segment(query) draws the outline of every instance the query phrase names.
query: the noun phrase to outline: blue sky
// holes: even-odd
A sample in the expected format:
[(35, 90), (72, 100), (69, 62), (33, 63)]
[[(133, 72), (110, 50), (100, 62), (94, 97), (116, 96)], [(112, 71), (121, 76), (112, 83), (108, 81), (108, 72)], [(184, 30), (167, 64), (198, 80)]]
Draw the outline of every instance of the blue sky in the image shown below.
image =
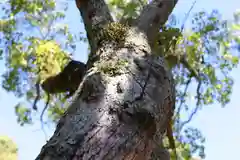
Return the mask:
[[(238, 87), (240, 90), (240, 69), (238, 66), (231, 74), (235, 81), (231, 98), (231, 102), (224, 108), (217, 104), (204, 107), (204, 109), (200, 111), (191, 123), (191, 125), (200, 129), (206, 137), (205, 150), (207, 155), (206, 160), (212, 160), (216, 159), (219, 160), (236, 159), (239, 150), (240, 138), (240, 107), (238, 101)], [(41, 148), (45, 143), (45, 137), (41, 129), (40, 123), (38, 121), (32, 126), (21, 127), (17, 124), (13, 106), (19, 101), (13, 94), (7, 93), (4, 90), (0, 89), (0, 135), (7, 135), (15, 141), (19, 149), (19, 160), (30, 160), (35, 159)], [(210, 12), (213, 9), (218, 9), (223, 14), (224, 18), (232, 18), (233, 12), (240, 8), (239, 0), (230, 0), (226, 1), (212, 0), (198, 0), (192, 12), (193, 13), (203, 9)], [(75, 2), (71, 0), (66, 22), (70, 25), (72, 31), (84, 31), (83, 25), (79, 24), (80, 20), (80, 16), (75, 6)], [(180, 0), (174, 11), (175, 14), (181, 17), (187, 12), (194, 0)], [(76, 59), (86, 61), (87, 57), (87, 45), (82, 43), (77, 44)], [(1, 61), (0, 68), (0, 74), (4, 72), (4, 65)], [(53, 129), (49, 128), (48, 131), (48, 136), (52, 136)]]

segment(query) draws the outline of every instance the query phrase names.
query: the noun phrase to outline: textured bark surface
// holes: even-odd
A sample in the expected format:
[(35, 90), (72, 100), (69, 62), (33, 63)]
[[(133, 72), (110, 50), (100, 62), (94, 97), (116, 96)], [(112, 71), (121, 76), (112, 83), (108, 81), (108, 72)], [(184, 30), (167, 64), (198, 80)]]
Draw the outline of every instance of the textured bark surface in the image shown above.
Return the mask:
[[(125, 41), (121, 44), (110, 43), (105, 43), (100, 46), (96, 46), (97, 40), (90, 44), (95, 51), (94, 56), (96, 60), (91, 60), (91, 65), (73, 99), (73, 101), (64, 115), (60, 120), (54, 133), (50, 140), (43, 147), (37, 159), (42, 160), (121, 160), (144, 160), (153, 159), (170, 160), (169, 155), (167, 151), (161, 147), (162, 137), (166, 127), (166, 123), (169, 119), (169, 115), (174, 105), (174, 91), (172, 86), (173, 82), (170, 73), (165, 66), (164, 61), (161, 57), (153, 56), (149, 42), (152, 39), (145, 33), (149, 31), (137, 26), (128, 29)], [(88, 9), (95, 10), (97, 6), (101, 6), (97, 14), (108, 14), (106, 10), (101, 10), (101, 8), (106, 8), (101, 0), (97, 1), (83, 1), (85, 7), (85, 11), (81, 10), (81, 5), (81, 1), (77, 1), (78, 7), (81, 11), (89, 39), (93, 39), (92, 31), (97, 32), (93, 26), (97, 24), (105, 24), (112, 21), (112, 18), (103, 18), (96, 23), (94, 22), (97, 18), (94, 19), (95, 14), (89, 18), (88, 14), (91, 13)], [(109, 66), (111, 61), (116, 70), (113, 75), (111, 71), (106, 72), (101, 68)], [(118, 64), (124, 60), (124, 64), (120, 65)], [(170, 14), (168, 11), (165, 16)]]

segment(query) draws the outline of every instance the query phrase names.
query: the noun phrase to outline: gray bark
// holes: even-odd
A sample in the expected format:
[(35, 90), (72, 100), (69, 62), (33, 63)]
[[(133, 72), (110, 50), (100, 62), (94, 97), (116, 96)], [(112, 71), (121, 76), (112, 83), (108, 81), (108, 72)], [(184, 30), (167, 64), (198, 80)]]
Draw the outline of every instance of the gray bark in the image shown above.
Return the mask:
[[(73, 102), (69, 105), (68, 109), (64, 115), (59, 121), (53, 136), (42, 148), (41, 152), (36, 159), (41, 160), (113, 160), (134, 159), (138, 160), (159, 159), (165, 160), (170, 159), (168, 152), (161, 147), (162, 139), (168, 118), (168, 114), (174, 104), (174, 94), (172, 78), (170, 72), (165, 66), (164, 59), (153, 55), (150, 42), (154, 39), (150, 30), (154, 29), (156, 32), (159, 25), (164, 24), (177, 1), (171, 0), (155, 0), (148, 9), (143, 11), (136, 26), (133, 26), (127, 31), (126, 38), (123, 44), (117, 44), (109, 42), (99, 45), (99, 39), (94, 38), (105, 25), (113, 21), (109, 13), (107, 6), (103, 0), (78, 0), (77, 5), (80, 11), (84, 21), (90, 46), (93, 51), (89, 58), (88, 66), (88, 70), (73, 98)], [(116, 74), (105, 73), (100, 66), (106, 67), (110, 61), (115, 65), (118, 70)], [(151, 27), (143, 26), (150, 24), (150, 21), (157, 22), (150, 18), (146, 19), (147, 12), (158, 16), (161, 20)], [(160, 6), (158, 11), (153, 5), (159, 4), (160, 1), (165, 8), (162, 12)], [(125, 61), (124, 65), (116, 66), (119, 61)]]

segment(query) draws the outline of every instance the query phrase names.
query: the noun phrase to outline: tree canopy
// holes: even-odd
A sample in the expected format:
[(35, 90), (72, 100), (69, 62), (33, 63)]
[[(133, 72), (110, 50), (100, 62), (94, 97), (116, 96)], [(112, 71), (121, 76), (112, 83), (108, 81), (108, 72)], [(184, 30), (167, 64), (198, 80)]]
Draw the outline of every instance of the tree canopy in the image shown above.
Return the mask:
[(15, 143), (7, 136), (0, 136), (0, 159), (7, 160), (16, 160), (17, 158), (17, 152), (18, 150)]
[[(176, 97), (177, 97), (174, 129), (176, 136), (178, 152), (180, 152), (185, 159), (190, 159), (192, 154), (197, 154), (203, 158), (205, 157), (204, 148), (204, 135), (196, 127), (187, 125), (195, 114), (203, 107), (214, 103), (218, 103), (225, 107), (229, 103), (234, 81), (230, 75), (232, 69), (237, 67), (239, 62), (240, 38), (236, 34), (240, 29), (240, 12), (234, 13), (233, 20), (224, 20), (218, 10), (214, 10), (210, 13), (203, 11), (196, 13), (190, 18), (191, 7), (186, 13), (185, 20), (179, 22), (177, 15), (171, 15), (167, 23), (159, 29), (159, 35), (156, 41), (156, 51), (167, 53), (165, 56), (173, 72), (177, 90)], [(51, 76), (58, 74), (71, 57), (76, 54), (76, 44), (82, 42), (87, 43), (87, 39), (84, 31), (77, 31), (80, 33), (74, 33), (70, 31), (65, 17), (70, 2), (66, 2), (51, 0), (37, 0), (29, 3), (29, 0), (9, 0), (4, 3), (0, 4), (3, 12), (0, 22), (1, 45), (0, 56), (5, 64), (6, 69), (2, 77), (2, 88), (8, 92), (13, 92), (20, 101), (14, 106), (5, 106), (8, 107), (15, 107), (15, 112), (18, 117), (18, 121), (20, 125), (29, 124), (34, 123), (33, 118), (35, 111), (32, 107), (33, 102), (36, 96), (36, 84), (39, 79), (42, 81)], [(133, 1), (115, 0), (108, 0), (107, 2), (112, 13), (116, 19), (124, 23), (135, 21), (139, 12), (147, 2), (146, 0)], [(66, 109), (65, 101), (67, 101), (64, 93), (51, 96), (51, 102), (48, 108), (48, 121), (57, 122)], [(41, 103), (46, 103), (47, 99), (47, 94), (41, 91)], [(195, 102), (195, 106), (190, 106), (189, 100), (193, 98)], [(187, 20), (191, 20), (190, 28), (185, 26)], [(189, 117), (183, 118), (184, 113), (189, 113)], [(39, 106), (43, 107), (45, 105), (39, 105), (38, 110), (42, 110)], [(182, 61), (182, 57), (186, 57), (186, 61)], [(171, 55), (176, 55), (173, 59)]]

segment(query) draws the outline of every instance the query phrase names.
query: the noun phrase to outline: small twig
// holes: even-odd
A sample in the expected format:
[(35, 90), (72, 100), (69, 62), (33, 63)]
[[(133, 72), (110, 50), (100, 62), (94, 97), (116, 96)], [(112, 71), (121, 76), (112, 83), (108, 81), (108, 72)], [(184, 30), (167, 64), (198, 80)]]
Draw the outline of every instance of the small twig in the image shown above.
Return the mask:
[(43, 133), (44, 131), (45, 137), (46, 139), (47, 136), (46, 132), (44, 128), (43, 116), (45, 112), (45, 111), (47, 108), (50, 100), (50, 96), (48, 92), (47, 101), (44, 108), (41, 113), (40, 118), (41, 126)]
[(182, 32), (185, 26), (185, 24), (189, 16), (191, 11), (192, 11), (193, 8), (196, 3), (196, 0), (195, 0), (192, 5), (187, 14), (185, 17), (185, 18), (181, 27), (181, 32)]
[(43, 122), (43, 117), (44, 113), (48, 106), (50, 100), (50, 96), (48, 92), (48, 96), (47, 101), (44, 108), (41, 113), (40, 117), (40, 121)]
[(200, 107), (200, 99), (201, 101), (200, 97), (201, 99), (200, 94), (201, 96), (200, 90), (201, 84), (202, 84), (200, 80), (197, 87), (197, 101), (196, 106), (188, 118), (188, 119), (183, 122), (182, 123), (180, 127), (179, 128), (179, 133), (181, 131), (184, 126), (190, 122), (195, 114), (196, 114)]
[(39, 82), (40, 84), (40, 79), (38, 79), (35, 85), (36, 91), (36, 95), (33, 105), (32, 109), (33, 108), (36, 112), (38, 108), (37, 107), (37, 103), (40, 98), (40, 89)]
[[(175, 118), (177, 119), (175, 119), (179, 124), (180, 120), (180, 117), (179, 116), (182, 109), (182, 106), (185, 101), (182, 99), (181, 100), (181, 101), (178, 108), (177, 109), (177, 113), (176, 111)], [(184, 90), (183, 97), (185, 97), (187, 92), (187, 90), (191, 81), (190, 82), (190, 78), (185, 85), (186, 85)], [(178, 127), (177, 125), (176, 130), (177, 134), (178, 132), (177, 137), (178, 138), (179, 137), (180, 129), (179, 125)]]
[[(190, 77), (187, 82), (186, 82), (184, 91), (183, 96), (184, 98), (186, 96), (187, 92), (189, 86), (191, 81), (191, 77)], [(182, 108), (182, 106), (184, 102), (185, 101), (181, 99), (181, 101), (178, 108), (176, 115), (177, 113), (177, 115), (181, 113), (180, 112)]]
[(36, 73), (38, 76), (35, 86), (36, 90), (36, 95), (33, 105), (32, 109), (33, 108), (36, 112), (38, 108), (37, 107), (37, 103), (41, 97), (40, 94), (40, 76), (39, 75), (41, 71), (40, 70), (39, 68), (38, 71)]

